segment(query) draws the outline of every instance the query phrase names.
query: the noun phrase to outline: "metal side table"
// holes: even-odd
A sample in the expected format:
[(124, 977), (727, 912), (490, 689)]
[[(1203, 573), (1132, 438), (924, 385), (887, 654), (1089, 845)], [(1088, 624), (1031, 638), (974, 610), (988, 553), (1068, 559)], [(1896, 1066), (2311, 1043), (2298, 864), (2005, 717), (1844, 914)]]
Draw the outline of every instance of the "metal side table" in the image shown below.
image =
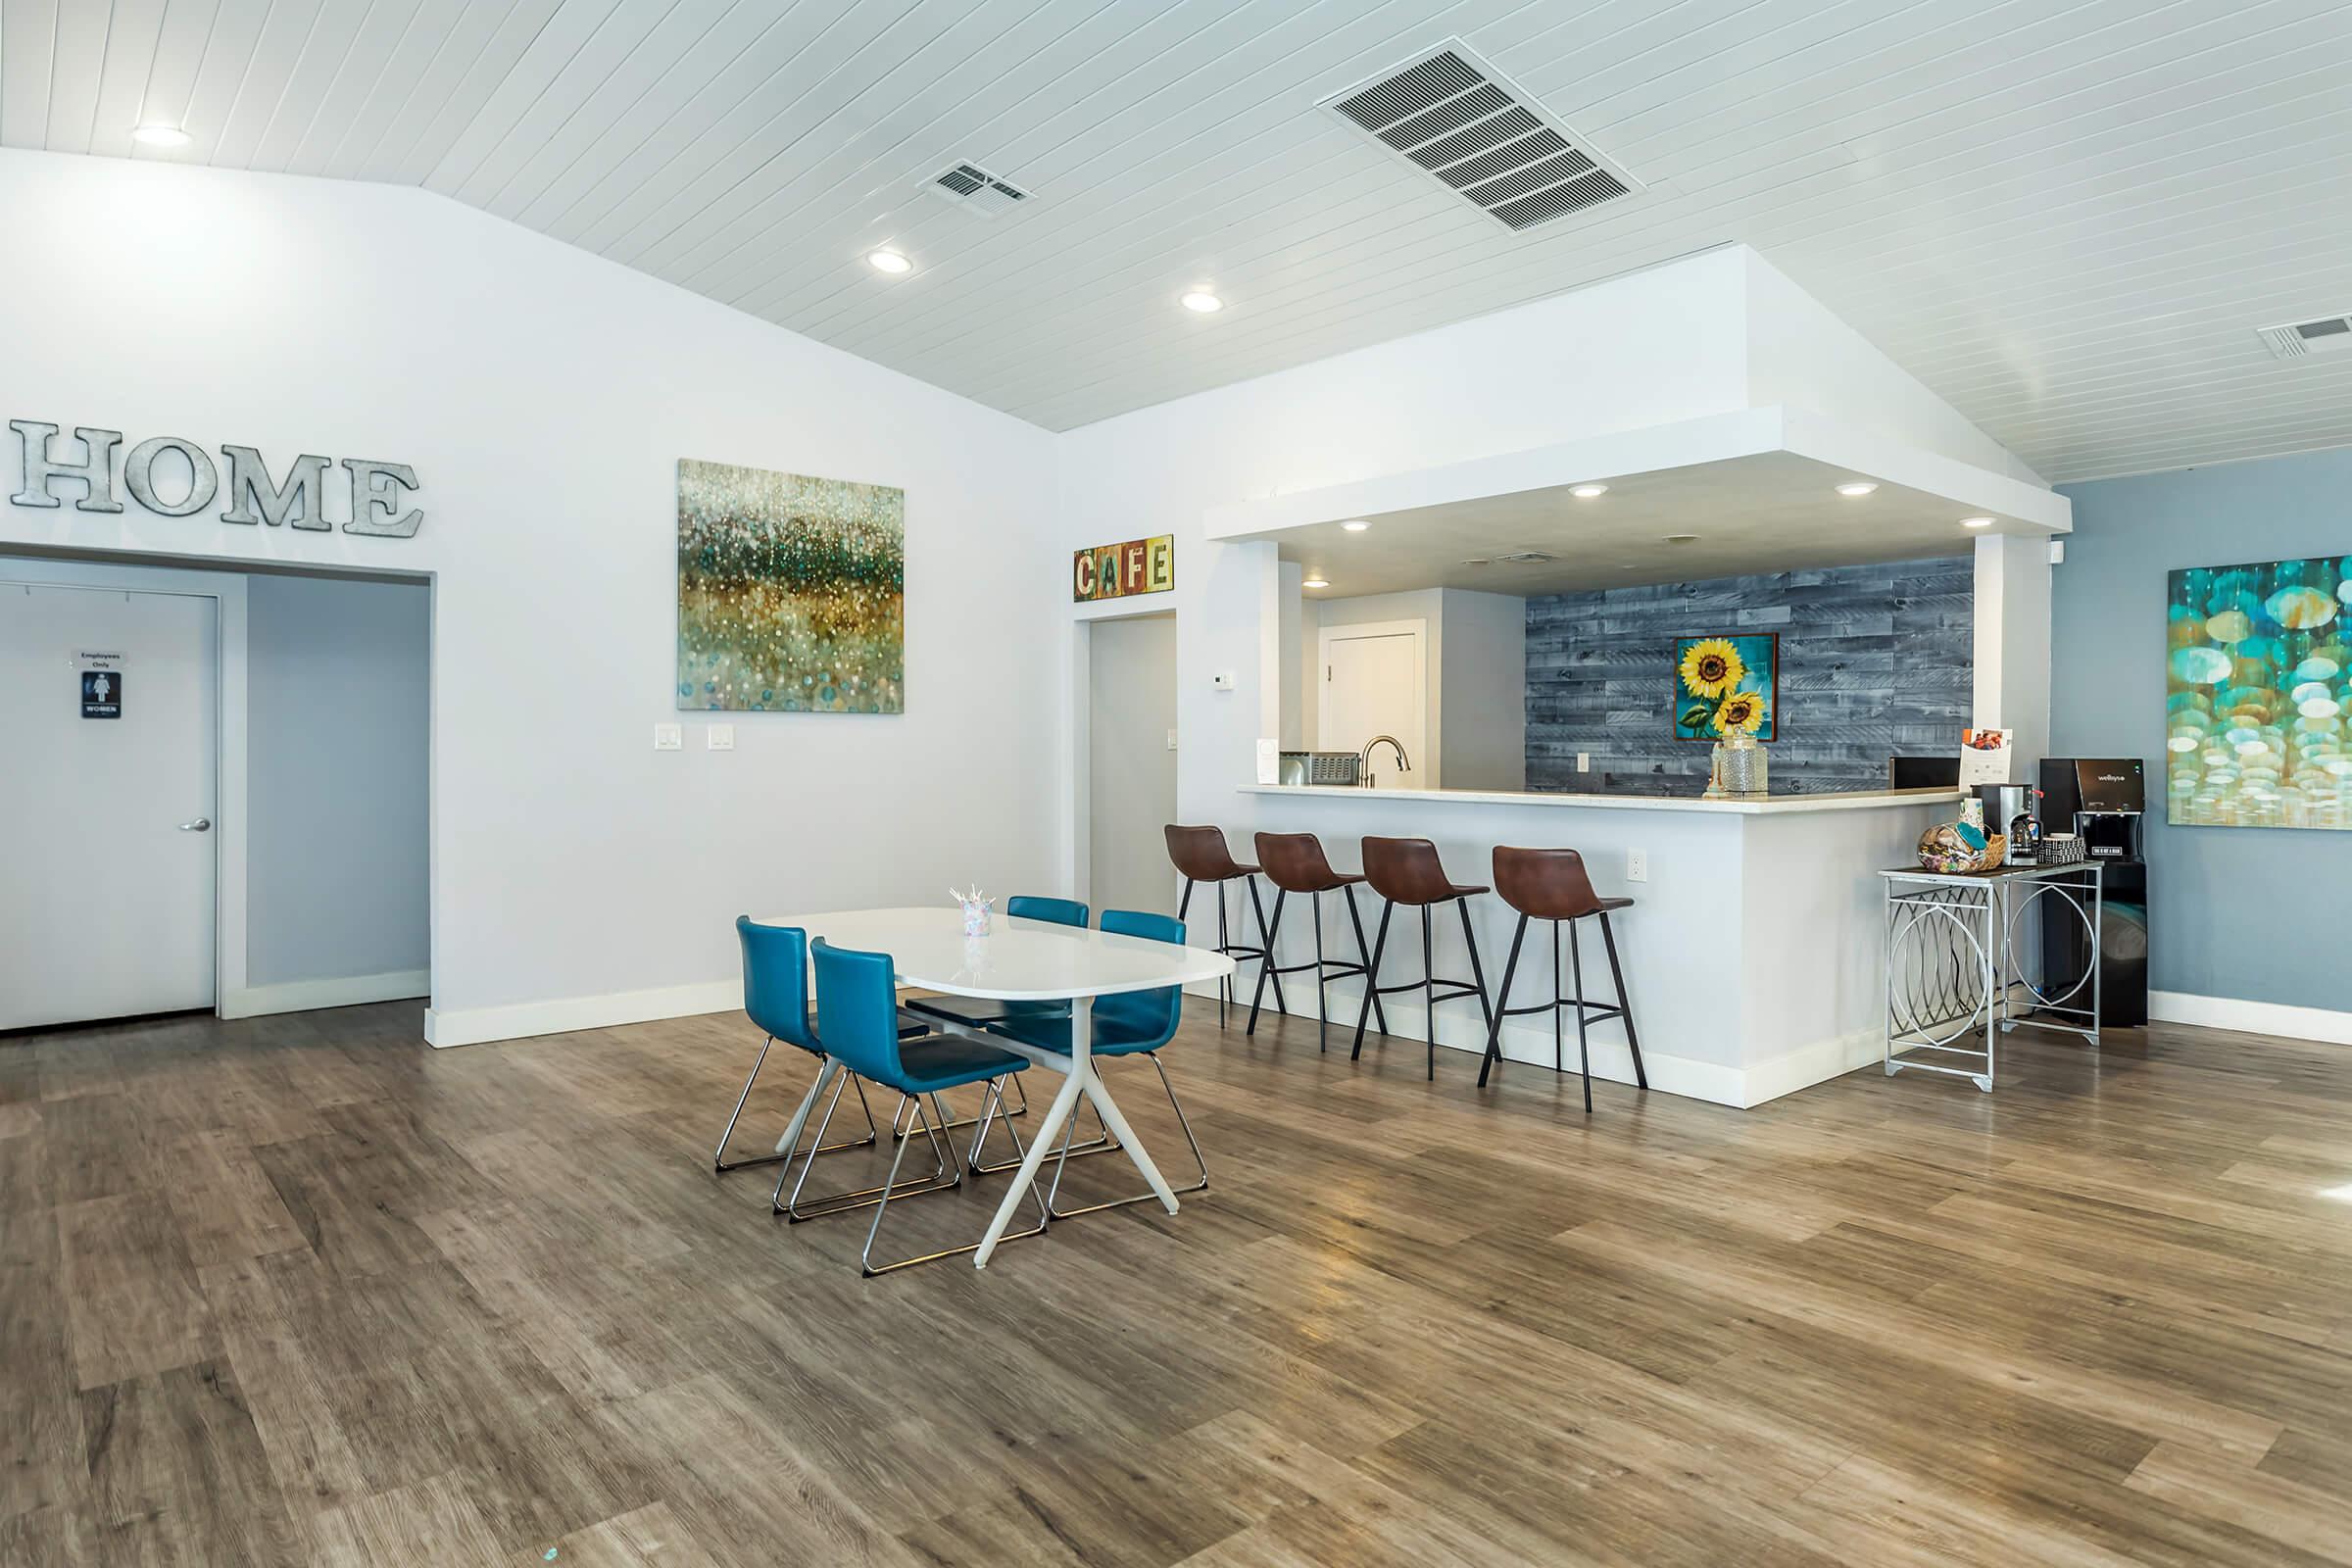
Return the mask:
[[(1905, 1068), (1967, 1077), (1985, 1093), (1994, 1085), (1997, 1036), (2022, 1024), (2081, 1035), (2096, 1047), (2100, 1040), (2099, 1002), (2103, 866), (2095, 860), (2068, 864), (2008, 867), (1983, 873), (1941, 873), (1915, 866), (1885, 870), (1886, 935), (1885, 1070), (1888, 1077)], [(2020, 919), (2037, 906), (2043, 918), (2079, 922), (2088, 942), (2083, 972), (2058, 985), (2038, 961), (2028, 966), (2017, 939)]]

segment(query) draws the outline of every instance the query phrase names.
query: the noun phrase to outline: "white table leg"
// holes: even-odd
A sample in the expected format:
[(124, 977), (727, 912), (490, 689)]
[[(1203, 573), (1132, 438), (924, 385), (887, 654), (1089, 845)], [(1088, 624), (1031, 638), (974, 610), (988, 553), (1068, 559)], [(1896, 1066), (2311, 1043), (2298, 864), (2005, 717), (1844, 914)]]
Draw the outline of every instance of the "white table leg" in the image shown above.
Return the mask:
[[(1089, 1053), (1074, 1052), (1069, 1072), (1033, 1132), (1022, 1161), (973, 1256), (975, 1269), (985, 1267), (1024, 1198), (1029, 1192), (1063, 1124), (1073, 1112), (1088, 1071)], [(1073, 1040), (1086, 1041), (1091, 1027), (1090, 999), (1079, 998), (1072, 1004)]]
[(810, 1114), (834, 1077), (843, 1070), (839, 1062), (827, 1057), (822, 1060), (816, 1081), (808, 1095), (798, 1106), (784, 1133), (775, 1146), (775, 1153), (788, 1155), (797, 1148)]
[(1128, 1124), (1090, 1063), (1085, 1079), (1085, 1092), (1094, 1103), (1104, 1126), (1109, 1129), (1169, 1214), (1179, 1212), (1179, 1202), (1174, 1193)]

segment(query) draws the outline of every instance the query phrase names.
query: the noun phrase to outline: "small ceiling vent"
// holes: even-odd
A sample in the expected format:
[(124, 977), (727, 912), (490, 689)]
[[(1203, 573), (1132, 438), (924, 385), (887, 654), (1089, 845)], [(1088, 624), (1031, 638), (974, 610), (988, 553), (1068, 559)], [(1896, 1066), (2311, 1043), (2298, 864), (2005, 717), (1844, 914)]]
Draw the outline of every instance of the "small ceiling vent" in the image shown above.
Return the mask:
[(1030, 193), (1003, 179), (978, 166), (967, 162), (954, 166), (937, 176), (929, 188), (940, 197), (983, 216), (994, 217), (1013, 208), (1029, 199)]
[(2312, 354), (2352, 351), (2352, 318), (2337, 316), (2305, 321), (2257, 328), (2258, 335), (2274, 357), (2282, 360), (2298, 359)]
[(1497, 563), (1515, 564), (1535, 564), (1551, 563), (1559, 558), (1551, 554), (1535, 549), (1496, 555), (1493, 560)]
[(1374, 137), (1386, 151), (1428, 173), (1510, 230), (1519, 231), (1640, 190), (1642, 185), (1456, 39), (1320, 102), (1319, 106)]

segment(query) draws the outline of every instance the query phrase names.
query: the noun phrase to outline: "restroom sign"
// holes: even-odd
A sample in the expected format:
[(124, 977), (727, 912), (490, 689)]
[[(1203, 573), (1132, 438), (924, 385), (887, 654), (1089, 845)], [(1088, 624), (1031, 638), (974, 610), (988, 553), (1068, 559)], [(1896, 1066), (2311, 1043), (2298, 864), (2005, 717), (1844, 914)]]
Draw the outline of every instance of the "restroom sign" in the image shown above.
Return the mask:
[(82, 715), (85, 719), (120, 719), (122, 710), (123, 659), (120, 654), (83, 652), (75, 655)]
[(1089, 602), (1132, 595), (1172, 591), (1173, 585), (1173, 536), (1150, 538), (1076, 550), (1073, 560), (1073, 602)]

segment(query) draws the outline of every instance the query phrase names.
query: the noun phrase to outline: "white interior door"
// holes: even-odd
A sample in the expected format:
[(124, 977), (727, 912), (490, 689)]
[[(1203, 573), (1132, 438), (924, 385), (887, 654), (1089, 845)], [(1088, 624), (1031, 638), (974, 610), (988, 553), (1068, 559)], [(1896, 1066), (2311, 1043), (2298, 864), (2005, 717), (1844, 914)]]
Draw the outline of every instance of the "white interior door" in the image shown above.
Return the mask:
[(1172, 614), (1097, 619), (1089, 627), (1089, 897), (1096, 910), (1114, 908), (1175, 914), (1178, 883), (1167, 855), (1162, 827), (1176, 820), (1176, 753), (1171, 746), (1177, 726), (1176, 621)]
[(1436, 788), (1436, 760), (1426, 740), (1427, 687), (1424, 628), (1416, 622), (1325, 627), (1319, 637), (1325, 675), (1319, 711), (1319, 748), (1329, 751), (1361, 751), (1376, 735), (1394, 736), (1403, 747), (1413, 770), (1399, 773), (1395, 750), (1385, 746), (1369, 761), (1374, 787)]
[[(0, 1029), (213, 1006), (216, 998), (214, 817), (218, 725), (216, 600), (175, 594), (0, 583), (0, 736), (6, 737), (0, 796)], [(115, 665), (85, 704), (83, 656), (113, 655)]]

